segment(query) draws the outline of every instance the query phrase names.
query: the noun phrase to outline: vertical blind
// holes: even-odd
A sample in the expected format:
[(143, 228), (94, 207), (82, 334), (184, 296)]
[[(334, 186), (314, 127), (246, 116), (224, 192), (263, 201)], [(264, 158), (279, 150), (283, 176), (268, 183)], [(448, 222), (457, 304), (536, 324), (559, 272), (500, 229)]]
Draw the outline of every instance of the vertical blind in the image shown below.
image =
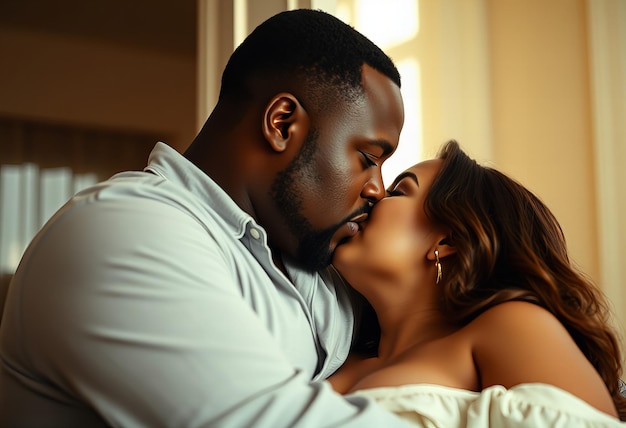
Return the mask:
[(155, 136), (134, 132), (63, 125), (0, 117), (0, 275), (4, 281), (14, 272), (26, 247), (35, 234), (59, 207), (63, 205), (73, 194), (120, 171), (129, 170), (141, 170), (145, 166), (150, 151), (157, 140)]

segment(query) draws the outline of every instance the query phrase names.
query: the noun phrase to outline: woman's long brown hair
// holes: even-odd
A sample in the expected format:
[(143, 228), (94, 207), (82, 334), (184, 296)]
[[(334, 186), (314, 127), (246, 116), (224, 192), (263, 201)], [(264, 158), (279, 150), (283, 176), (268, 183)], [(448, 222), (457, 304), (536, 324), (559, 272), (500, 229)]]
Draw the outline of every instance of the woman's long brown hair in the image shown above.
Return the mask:
[(621, 368), (621, 354), (616, 334), (609, 325), (609, 306), (604, 296), (590, 280), (573, 266), (569, 259), (564, 234), (554, 215), (533, 193), (512, 179), (494, 169), (479, 165), (465, 154), (454, 140), (443, 145), (438, 156), (444, 163), (427, 196), (425, 206), (428, 216), (437, 223), (449, 228), (451, 242), (457, 249), (456, 255), (444, 263), (445, 278), (443, 307), (449, 317), (463, 326), (486, 310), (498, 304), (513, 300), (528, 301), (547, 309), (564, 325), (581, 350), (603, 379), (614, 400), (621, 420), (626, 420), (626, 400), (619, 392), (619, 379)]

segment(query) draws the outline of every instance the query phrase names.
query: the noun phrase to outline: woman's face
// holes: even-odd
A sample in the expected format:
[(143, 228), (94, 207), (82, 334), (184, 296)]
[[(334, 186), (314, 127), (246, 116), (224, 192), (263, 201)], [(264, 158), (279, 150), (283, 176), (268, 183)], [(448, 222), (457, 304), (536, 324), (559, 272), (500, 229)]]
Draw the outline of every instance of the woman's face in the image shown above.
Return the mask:
[(332, 263), (354, 288), (363, 293), (370, 284), (378, 286), (382, 280), (394, 285), (411, 284), (425, 280), (434, 282), (436, 275), (433, 259), (437, 243), (446, 235), (427, 218), (424, 209), (424, 202), (434, 179), (441, 168), (443, 161), (436, 159), (420, 163), (408, 169), (397, 177), (388, 189), (388, 196), (375, 205), (366, 223), (362, 225), (362, 230), (348, 241), (337, 248)]

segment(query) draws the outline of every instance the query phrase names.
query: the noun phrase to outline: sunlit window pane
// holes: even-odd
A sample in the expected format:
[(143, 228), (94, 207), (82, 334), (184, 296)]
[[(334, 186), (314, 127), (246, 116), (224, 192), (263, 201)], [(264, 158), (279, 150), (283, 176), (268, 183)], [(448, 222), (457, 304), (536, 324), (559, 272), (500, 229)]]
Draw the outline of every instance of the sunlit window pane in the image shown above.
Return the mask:
[(86, 174), (78, 174), (74, 176), (73, 183), (73, 193), (76, 193), (80, 191), (97, 183), (97, 178), (96, 174), (92, 173), (88, 173)]
[(417, 60), (412, 58), (398, 62), (396, 65), (402, 77), (402, 86), (401, 91), (405, 109), (405, 120), (398, 148), (394, 154), (383, 166), (383, 179), (385, 184), (389, 185), (397, 175), (408, 167), (420, 161), (422, 153), (421, 114), (420, 72)]
[(375, 0), (337, 0), (334, 14), (340, 19), (352, 25), (384, 50), (394, 60), (402, 78), (402, 93), (405, 109), (405, 121), (398, 148), (395, 153), (383, 166), (383, 179), (386, 185), (390, 184), (396, 176), (410, 166), (422, 160), (423, 154), (422, 120), (421, 79), (416, 43), (419, 31), (419, 0), (389, 0), (385, 1)]
[(42, 225), (70, 198), (72, 187), (72, 172), (70, 168), (64, 167), (60, 168), (43, 169), (40, 174), (41, 180), (40, 211), (40, 220)]
[(419, 25), (417, 0), (389, 0), (385, 1), (375, 0), (357, 0), (354, 2), (355, 14), (355, 26), (383, 49), (391, 47), (414, 38), (419, 33)]
[(0, 240), (0, 273), (11, 272), (15, 269), (20, 253), (20, 247), (19, 221), (20, 215), (20, 199), (19, 194), (15, 189), (19, 189), (21, 180), (21, 170), (19, 166), (9, 165), (3, 165), (0, 169), (0, 204), (2, 216), (0, 218), (0, 236), (2, 236), (2, 240)]

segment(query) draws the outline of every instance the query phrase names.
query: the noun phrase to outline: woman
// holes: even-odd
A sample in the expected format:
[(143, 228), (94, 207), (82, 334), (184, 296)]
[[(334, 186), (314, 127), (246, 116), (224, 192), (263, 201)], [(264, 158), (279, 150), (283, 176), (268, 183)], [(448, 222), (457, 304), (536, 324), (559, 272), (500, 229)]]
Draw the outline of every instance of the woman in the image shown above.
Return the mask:
[(615, 333), (607, 326), (608, 308), (603, 296), (587, 278), (575, 270), (568, 259), (564, 236), (554, 216), (530, 191), (494, 169), (479, 166), (452, 141), (443, 146), (438, 158), (418, 164), (399, 175), (389, 190), (389, 196), (378, 203), (360, 232), (336, 250), (332, 264), (373, 307), (377, 326), (362, 329), (364, 334), (375, 332), (374, 357), (360, 346), (330, 381), (336, 391), (371, 396), (398, 413), (410, 414), (419, 422), (448, 424), (483, 418), (486, 425), (495, 423), (494, 408), (504, 415), (502, 421), (510, 425), (512, 419), (531, 425), (567, 420), (570, 427), (591, 421), (591, 426), (622, 426), (616, 418), (626, 419), (626, 401), (619, 393), (620, 352)]

